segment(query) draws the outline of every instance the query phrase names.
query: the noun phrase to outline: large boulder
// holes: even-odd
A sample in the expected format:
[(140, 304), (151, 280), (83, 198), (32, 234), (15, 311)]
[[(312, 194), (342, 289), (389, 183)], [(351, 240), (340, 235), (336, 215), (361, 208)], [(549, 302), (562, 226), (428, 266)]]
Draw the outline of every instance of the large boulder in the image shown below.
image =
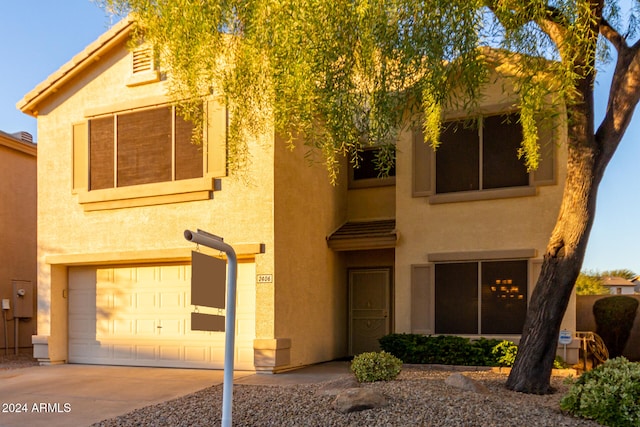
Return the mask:
[(382, 407), (387, 405), (387, 400), (380, 392), (367, 388), (360, 387), (347, 389), (339, 393), (334, 401), (333, 406), (334, 410), (343, 413), (347, 413)]

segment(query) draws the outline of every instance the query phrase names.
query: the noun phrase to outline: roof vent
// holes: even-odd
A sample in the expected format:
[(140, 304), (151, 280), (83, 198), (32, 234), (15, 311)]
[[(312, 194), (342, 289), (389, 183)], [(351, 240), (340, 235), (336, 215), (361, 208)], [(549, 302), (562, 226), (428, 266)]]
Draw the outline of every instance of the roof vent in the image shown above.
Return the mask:
[(33, 143), (33, 136), (29, 133), (25, 131), (19, 131), (21, 132), (16, 132), (11, 134), (11, 135), (20, 140), (24, 142)]
[(153, 71), (154, 68), (153, 53), (152, 49), (148, 47), (142, 47), (144, 48), (139, 48), (133, 51), (132, 56), (132, 70), (133, 74), (145, 72)]
[(143, 84), (151, 83), (160, 81), (160, 73), (156, 68), (154, 53), (153, 49), (147, 46), (142, 46), (132, 51), (132, 71), (130, 76), (126, 82), (126, 86), (135, 86)]

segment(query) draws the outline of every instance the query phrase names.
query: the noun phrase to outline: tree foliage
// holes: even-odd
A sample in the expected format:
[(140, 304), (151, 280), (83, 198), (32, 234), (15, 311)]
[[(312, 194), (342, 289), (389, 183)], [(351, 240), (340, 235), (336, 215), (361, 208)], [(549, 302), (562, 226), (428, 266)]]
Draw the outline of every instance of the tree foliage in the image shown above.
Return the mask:
[(610, 293), (609, 289), (603, 285), (603, 277), (598, 274), (594, 274), (591, 272), (581, 272), (576, 281), (576, 295), (605, 295)]
[(610, 293), (610, 289), (603, 285), (605, 277), (620, 277), (629, 280), (636, 276), (634, 272), (628, 269), (620, 269), (618, 270), (602, 271), (604, 272), (589, 270), (581, 272), (576, 281), (576, 295), (605, 295)]
[[(520, 22), (524, 17), (511, 13), (505, 1), (493, 9), (493, 18), (481, 0), (435, 0), (427, 2), (408, 0), (327, 1), (323, 0), (194, 1), (184, 0), (106, 0), (108, 5), (121, 13), (133, 11), (140, 35), (159, 49), (163, 68), (171, 74), (171, 93), (193, 120), (199, 120), (198, 102), (203, 95), (213, 94), (223, 96), (230, 111), (231, 170), (239, 170), (245, 159), (247, 140), (262, 134), (272, 126), (291, 143), (301, 141), (320, 154), (334, 180), (340, 156), (347, 156), (353, 163), (358, 164), (357, 153), (370, 144), (381, 146), (378, 163), (383, 173), (393, 164), (396, 137), (403, 127), (421, 125), (432, 146), (438, 146), (443, 110), (472, 110), (478, 100), (480, 87), (487, 82), (487, 66), (495, 67), (497, 62), (512, 65), (505, 73), (513, 78), (520, 95), (521, 119), (525, 136), (521, 151), (529, 168), (534, 170), (539, 160), (535, 117), (545, 109), (544, 101), (553, 93), (556, 103), (569, 98), (575, 75), (563, 68), (563, 62), (540, 60), (544, 57), (557, 58), (549, 39), (540, 31), (522, 31)], [(529, 20), (544, 13), (543, 2), (531, 2), (539, 6), (528, 8)], [(555, 74), (552, 80), (540, 77), (551, 73)], [(491, 52), (489, 46), (506, 48)]]

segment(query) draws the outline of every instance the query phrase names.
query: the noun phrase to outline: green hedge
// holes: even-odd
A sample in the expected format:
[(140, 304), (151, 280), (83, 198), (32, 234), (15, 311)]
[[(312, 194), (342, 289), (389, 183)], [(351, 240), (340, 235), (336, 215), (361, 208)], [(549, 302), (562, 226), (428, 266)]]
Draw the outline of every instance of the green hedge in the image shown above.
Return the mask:
[(621, 356), (629, 338), (631, 330), (633, 326), (639, 302), (634, 298), (626, 296), (613, 296), (597, 300), (593, 306), (593, 312), (596, 323), (596, 333), (601, 336), (609, 352), (610, 359)]
[(476, 340), (454, 336), (428, 336), (416, 334), (390, 334), (379, 339), (381, 349), (401, 359), (404, 363), (457, 365), (472, 366), (498, 366), (499, 355), (494, 354), (493, 348), (500, 344), (502, 340), (480, 338)]

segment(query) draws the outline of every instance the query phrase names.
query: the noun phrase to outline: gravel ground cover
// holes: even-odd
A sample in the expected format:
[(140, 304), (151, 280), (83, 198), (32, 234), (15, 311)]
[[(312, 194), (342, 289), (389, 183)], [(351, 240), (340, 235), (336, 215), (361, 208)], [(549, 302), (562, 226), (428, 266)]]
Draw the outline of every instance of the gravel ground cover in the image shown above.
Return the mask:
[[(323, 384), (265, 386), (238, 384), (234, 386), (233, 409), (233, 426), (437, 426), (599, 426), (595, 422), (576, 418), (559, 411), (559, 401), (568, 388), (563, 378), (553, 378), (552, 383), (557, 391), (550, 395), (530, 395), (508, 391), (504, 386), (506, 375), (489, 371), (462, 372), (467, 376), (479, 381), (489, 389), (489, 393), (481, 394), (464, 391), (445, 385), (444, 380), (453, 372), (412, 365), (404, 369), (395, 381), (362, 384), (362, 387), (372, 387), (383, 393), (389, 403), (385, 407), (344, 414), (332, 410), (332, 403), (335, 398), (317, 393)], [(157, 426), (212, 426), (221, 424), (222, 385), (217, 385), (178, 399), (139, 409), (128, 414), (94, 424), (93, 427)]]
[(3, 348), (0, 352), (0, 370), (15, 369), (34, 366), (38, 366), (38, 362), (32, 357), (32, 350), (30, 349), (27, 351), (20, 351), (16, 356), (14, 349), (10, 349), (7, 353)]

